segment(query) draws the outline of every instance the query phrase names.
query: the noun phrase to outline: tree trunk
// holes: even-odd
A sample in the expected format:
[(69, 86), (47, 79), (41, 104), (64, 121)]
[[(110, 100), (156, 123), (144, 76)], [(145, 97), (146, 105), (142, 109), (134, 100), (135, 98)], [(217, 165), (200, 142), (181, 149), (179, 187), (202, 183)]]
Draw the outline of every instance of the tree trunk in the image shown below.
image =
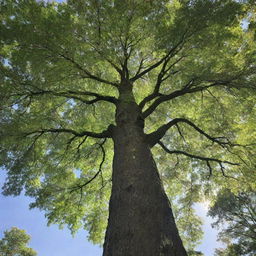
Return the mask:
[(130, 85), (126, 83), (120, 89), (119, 103), (117, 107), (116, 116), (116, 125), (113, 130), (114, 150), (112, 185), (112, 191), (109, 208), (109, 214), (108, 225), (106, 233), (103, 256), (186, 256), (187, 254), (178, 233), (168, 198), (165, 193), (153, 158), (148, 144), (145, 139), (145, 135), (143, 131), (144, 122), (141, 118), (141, 112), (138, 106), (135, 102)]

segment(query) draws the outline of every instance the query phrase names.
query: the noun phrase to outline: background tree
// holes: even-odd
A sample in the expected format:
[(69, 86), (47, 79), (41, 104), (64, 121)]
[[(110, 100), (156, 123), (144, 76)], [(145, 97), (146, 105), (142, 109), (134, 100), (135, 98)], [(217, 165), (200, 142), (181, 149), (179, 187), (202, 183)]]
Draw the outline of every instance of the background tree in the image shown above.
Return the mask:
[(229, 190), (230, 189), (225, 189), (218, 194), (217, 199), (214, 205), (210, 209), (208, 214), (212, 217), (217, 218), (217, 221), (212, 225), (217, 226), (226, 226), (220, 234), (220, 239), (228, 245), (227, 249), (223, 251), (221, 249), (217, 255), (248, 255), (253, 256), (256, 252), (256, 192), (241, 192), (236, 195)]
[(255, 188), (255, 164), (254, 159), (256, 138), (255, 133), (255, 52), (254, 1), (223, 1), (199, 0), (147, 1), (131, 0), (87, 1), (71, 0), (61, 4), (40, 2), (33, 0), (1, 0), (0, 49), (1, 59), (0, 94), (2, 105), (0, 115), (1, 163), (9, 172), (4, 188), (5, 195), (17, 195), (25, 188), (26, 194), (35, 198), (31, 206), (45, 210), (49, 223), (67, 224), (73, 232), (82, 226), (89, 231), (89, 238), (96, 243), (102, 242), (109, 215), (103, 255), (187, 255), (178, 233), (166, 192), (172, 203), (175, 216), (183, 237), (194, 238), (186, 242), (187, 249), (192, 250), (201, 233), (193, 224), (193, 203), (212, 196), (221, 186), (229, 184), (235, 190), (241, 185)]
[(31, 248), (27, 247), (27, 245), (30, 239), (30, 236), (26, 234), (25, 230), (22, 230), (15, 227), (14, 227), (9, 230), (4, 232), (4, 236), (0, 241), (0, 255), (3, 256), (35, 256), (38, 254)]

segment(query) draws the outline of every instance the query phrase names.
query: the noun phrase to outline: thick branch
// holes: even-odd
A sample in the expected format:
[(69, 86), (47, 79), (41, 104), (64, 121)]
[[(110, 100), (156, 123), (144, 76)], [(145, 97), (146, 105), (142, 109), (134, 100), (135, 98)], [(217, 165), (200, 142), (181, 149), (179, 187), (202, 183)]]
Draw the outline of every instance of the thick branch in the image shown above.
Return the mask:
[(176, 125), (181, 122), (187, 124), (193, 128), (198, 132), (208, 139), (214, 143), (216, 143), (223, 147), (228, 146), (235, 146), (238, 144), (232, 144), (227, 138), (223, 137), (215, 137), (211, 136), (205, 132), (197, 126), (192, 122), (187, 119), (183, 118), (176, 118), (165, 124), (163, 125), (154, 132), (151, 133), (147, 135), (147, 140), (150, 146), (152, 147), (156, 144), (158, 143), (168, 130), (169, 129), (173, 126)]

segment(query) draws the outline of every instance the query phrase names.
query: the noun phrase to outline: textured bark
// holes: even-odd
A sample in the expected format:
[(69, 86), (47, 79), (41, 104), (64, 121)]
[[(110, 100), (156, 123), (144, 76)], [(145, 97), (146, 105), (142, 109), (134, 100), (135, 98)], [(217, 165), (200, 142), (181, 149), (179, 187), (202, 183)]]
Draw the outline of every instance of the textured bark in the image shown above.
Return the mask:
[(109, 217), (104, 246), (103, 256), (187, 256), (178, 233), (168, 198), (165, 193), (158, 173), (157, 168), (151, 153), (149, 144), (146, 140), (143, 130), (144, 123), (141, 117), (141, 112), (133, 97), (130, 84), (126, 83), (121, 87), (120, 91), (119, 102), (117, 106), (116, 119), (116, 126), (113, 130), (114, 152), (112, 186), (112, 191), (109, 208)]

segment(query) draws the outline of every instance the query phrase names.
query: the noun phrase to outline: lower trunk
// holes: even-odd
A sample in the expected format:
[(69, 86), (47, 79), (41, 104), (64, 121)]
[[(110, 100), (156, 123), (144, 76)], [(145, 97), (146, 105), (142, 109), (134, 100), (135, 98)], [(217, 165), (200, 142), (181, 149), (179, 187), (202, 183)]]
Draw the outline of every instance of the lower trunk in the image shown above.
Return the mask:
[(127, 124), (115, 127), (113, 135), (114, 143), (114, 152), (112, 186), (112, 191), (109, 208), (109, 217), (104, 246), (103, 256), (182, 256), (186, 256), (187, 254), (178, 233), (169, 201), (165, 193), (154, 161), (149, 147), (144, 138), (143, 128), (138, 125), (132, 124)]

